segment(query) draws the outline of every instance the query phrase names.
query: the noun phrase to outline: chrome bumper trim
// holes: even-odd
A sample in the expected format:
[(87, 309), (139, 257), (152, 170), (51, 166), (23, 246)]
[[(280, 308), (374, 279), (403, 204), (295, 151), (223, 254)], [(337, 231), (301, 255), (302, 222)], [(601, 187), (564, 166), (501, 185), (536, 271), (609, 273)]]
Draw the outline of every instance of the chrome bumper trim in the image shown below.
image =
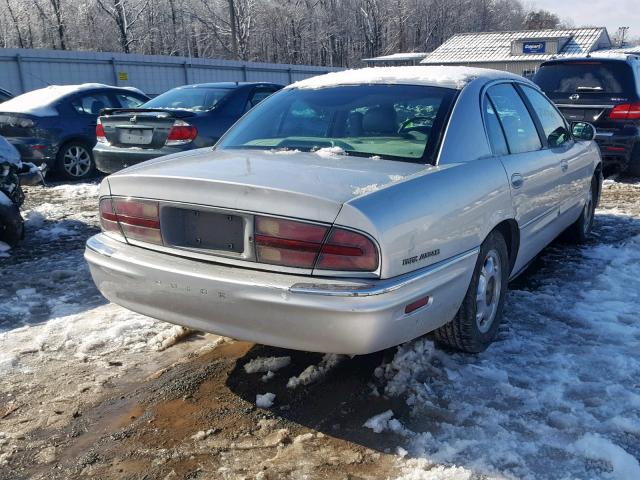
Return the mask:
[(97, 253), (108, 257), (112, 257), (115, 251), (106, 245), (99, 239), (98, 235), (91, 236), (86, 242), (86, 247), (91, 250)]
[(291, 293), (317, 295), (351, 297), (365, 297), (385, 294), (394, 291), (425, 278), (479, 253), (481, 248), (477, 247), (427, 267), (388, 279), (378, 281), (374, 284), (367, 284), (360, 286), (337, 284), (297, 283), (291, 286), (289, 290)]

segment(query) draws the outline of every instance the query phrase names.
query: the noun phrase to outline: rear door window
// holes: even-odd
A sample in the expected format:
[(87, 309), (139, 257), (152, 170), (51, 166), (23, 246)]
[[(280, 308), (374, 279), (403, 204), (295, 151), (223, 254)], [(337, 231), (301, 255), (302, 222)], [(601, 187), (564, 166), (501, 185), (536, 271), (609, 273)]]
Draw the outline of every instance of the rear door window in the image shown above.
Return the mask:
[(511, 154), (530, 152), (542, 149), (542, 144), (538, 135), (537, 130), (527, 108), (512, 84), (505, 83), (489, 87), (488, 94), (496, 110), (505, 134), (509, 148)]
[(544, 97), (541, 93), (530, 87), (525, 86), (521, 86), (522, 90), (531, 104), (541, 124), (547, 139), (548, 146), (551, 148), (559, 147), (569, 141), (571, 137), (564, 119), (548, 99)]
[(95, 116), (99, 115), (100, 111), (105, 108), (110, 108), (114, 106), (108, 95), (100, 93), (95, 93), (78, 97), (71, 102), (73, 107), (78, 113), (91, 115)]
[(254, 90), (247, 102), (245, 110), (246, 112), (268, 97), (276, 91), (272, 89), (263, 88), (259, 88)]
[(488, 137), (494, 154), (497, 155), (507, 155), (509, 152), (504, 134), (496, 112), (488, 97), (485, 94), (483, 113)]

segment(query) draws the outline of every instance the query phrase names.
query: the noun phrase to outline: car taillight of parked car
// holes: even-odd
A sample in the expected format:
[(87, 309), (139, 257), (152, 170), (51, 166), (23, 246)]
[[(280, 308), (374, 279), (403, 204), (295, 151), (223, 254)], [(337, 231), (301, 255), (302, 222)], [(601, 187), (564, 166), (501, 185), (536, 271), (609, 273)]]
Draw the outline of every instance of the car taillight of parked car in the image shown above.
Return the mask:
[(175, 120), (166, 140), (165, 145), (169, 146), (186, 144), (194, 140), (197, 136), (197, 128), (181, 120)]
[(103, 126), (100, 119), (98, 117), (96, 125), (96, 136), (97, 142), (102, 143), (108, 143)]
[(158, 202), (134, 199), (105, 197), (101, 199), (99, 207), (101, 228), (105, 232), (123, 236), (127, 239), (162, 245), (162, 239), (160, 230), (159, 209)]
[(616, 105), (609, 114), (609, 119), (620, 120), (636, 120), (640, 119), (640, 103), (628, 103)]
[(340, 228), (269, 217), (255, 216), (255, 236), (256, 258), (258, 262), (284, 266), (322, 270), (353, 271), (375, 271), (378, 266), (378, 251), (372, 240), (363, 234)]

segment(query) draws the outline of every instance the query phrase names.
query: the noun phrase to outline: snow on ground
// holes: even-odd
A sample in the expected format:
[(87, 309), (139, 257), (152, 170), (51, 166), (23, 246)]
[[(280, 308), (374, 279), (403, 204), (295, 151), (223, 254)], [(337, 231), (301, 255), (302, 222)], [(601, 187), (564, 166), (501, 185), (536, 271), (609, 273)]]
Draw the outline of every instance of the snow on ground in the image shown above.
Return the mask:
[[(466, 479), (470, 478), (521, 479), (640, 479), (640, 234), (614, 244), (595, 243), (567, 256), (567, 246), (553, 247), (558, 260), (550, 277), (539, 271), (535, 276), (535, 288), (512, 288), (507, 298), (504, 322), (498, 342), (480, 355), (464, 355), (436, 349), (430, 340), (421, 339), (401, 346), (392, 361), (378, 368), (376, 374), (384, 395), (406, 399), (406, 411), (383, 411), (364, 425), (377, 432), (392, 431), (414, 459), (402, 465), (405, 479)], [(622, 216), (619, 211), (600, 210), (597, 218), (605, 232), (611, 222), (634, 222), (636, 232), (640, 219)]]
[(262, 408), (269, 408), (272, 406), (275, 399), (275, 394), (268, 392), (269, 393), (261, 394), (257, 394), (256, 399), (256, 406)]
[(283, 356), (281, 357), (259, 357), (248, 362), (243, 366), (247, 374), (257, 373), (261, 373), (274, 372), (289, 365), (291, 361), (291, 356)]
[(343, 355), (331, 354), (325, 354), (318, 365), (309, 365), (300, 375), (289, 378), (287, 385), (287, 387), (293, 389), (303, 385), (308, 385), (322, 379), (327, 373), (333, 369), (345, 358)]

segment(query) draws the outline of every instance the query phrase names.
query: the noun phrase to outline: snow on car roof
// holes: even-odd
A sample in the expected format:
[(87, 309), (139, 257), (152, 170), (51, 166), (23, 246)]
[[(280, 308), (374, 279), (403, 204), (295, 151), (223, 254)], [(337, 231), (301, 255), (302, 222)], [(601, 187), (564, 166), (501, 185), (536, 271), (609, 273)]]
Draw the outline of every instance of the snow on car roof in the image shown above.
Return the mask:
[(51, 106), (61, 98), (70, 94), (87, 90), (99, 88), (109, 88), (110, 86), (104, 84), (94, 83), (84, 83), (86, 84), (68, 85), (51, 85), (47, 87), (30, 91), (5, 102), (1, 105), (0, 110), (5, 112), (22, 113), (44, 116), (55, 116), (59, 113)]
[(285, 88), (298, 88), (311, 89), (342, 85), (365, 84), (403, 84), (440, 86), (457, 89), (461, 89), (469, 82), (479, 77), (493, 77), (499, 75), (511, 78), (511, 74), (486, 69), (457, 66), (403, 66), (399, 67), (374, 67), (333, 72), (310, 78), (295, 83)]

